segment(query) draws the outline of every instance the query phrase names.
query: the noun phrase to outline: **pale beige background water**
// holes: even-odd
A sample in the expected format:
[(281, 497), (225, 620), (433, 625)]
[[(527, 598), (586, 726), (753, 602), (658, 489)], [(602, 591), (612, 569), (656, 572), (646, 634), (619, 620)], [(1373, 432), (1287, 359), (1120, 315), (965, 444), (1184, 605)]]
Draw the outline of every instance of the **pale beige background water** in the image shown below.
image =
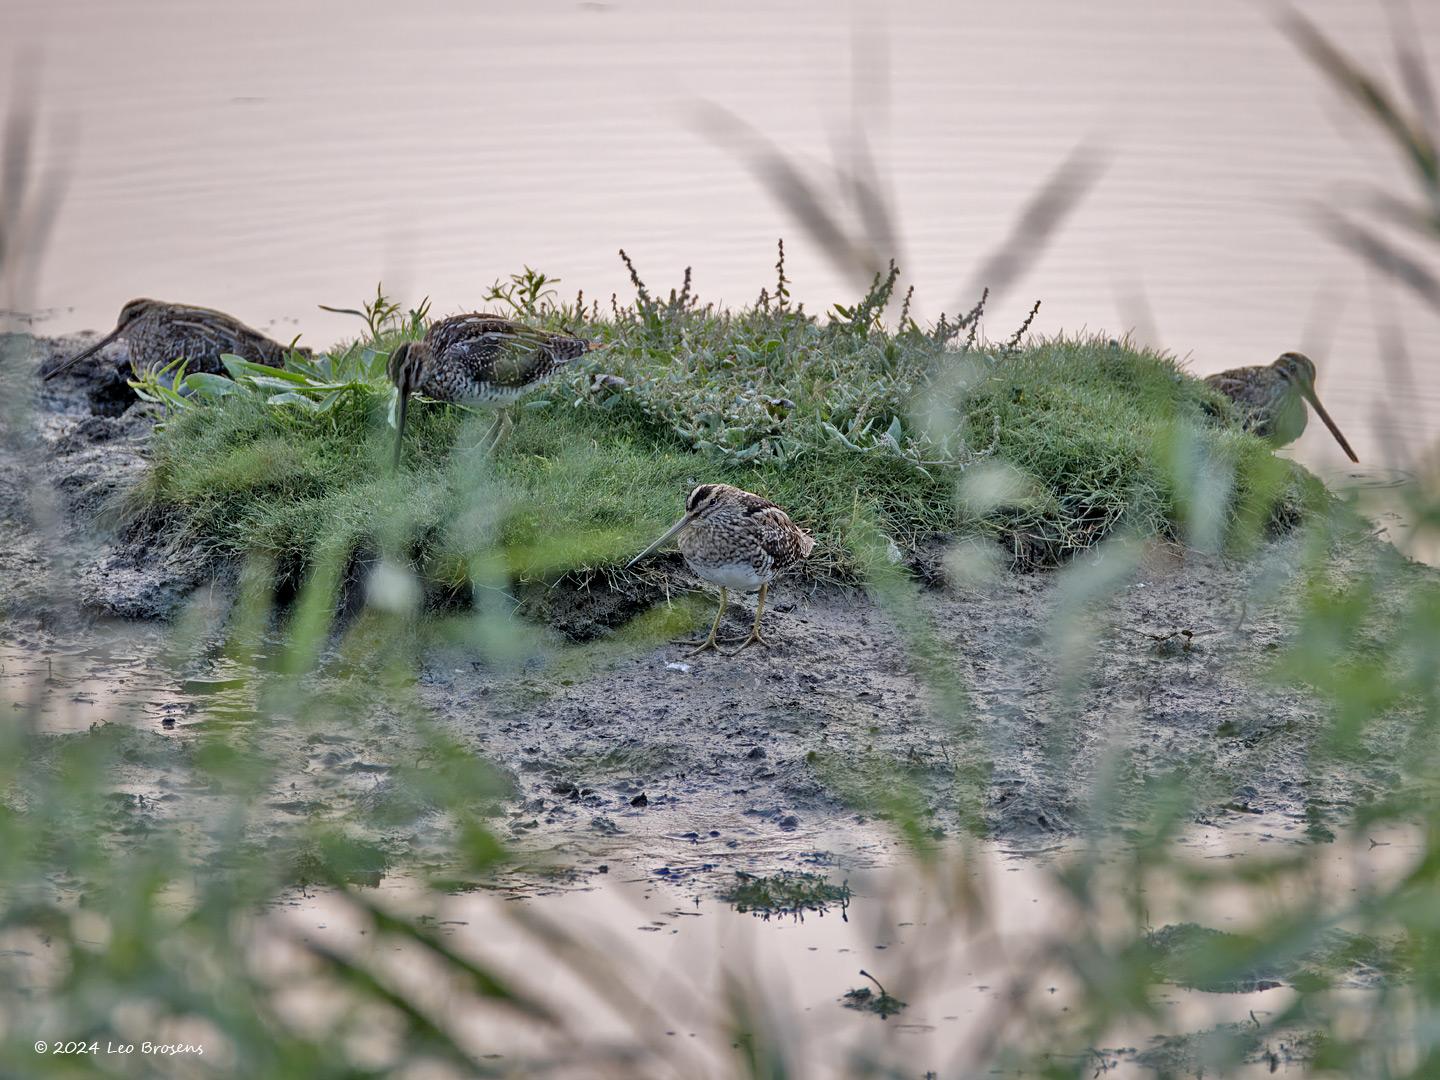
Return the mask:
[[(954, 305), (981, 256), (1001, 241), (1017, 208), (1077, 140), (1093, 136), (1114, 152), (1109, 172), (1033, 271), (992, 313), (990, 332), (1005, 336), (1034, 297), (1045, 301), (1037, 329), (1124, 331), (1147, 317), (1131, 297), (1143, 290), (1154, 326), (1142, 332), (1209, 371), (1304, 346), (1322, 360), (1320, 390), (1368, 465), (1385, 458), (1375, 424), (1426, 445), (1440, 429), (1440, 321), (1321, 238), (1304, 208), (1360, 180), (1399, 181), (1392, 154), (1275, 30), (1273, 7), (1247, 0), (966, 3), (921, 0), (870, 7), (804, 3), (543, 0), (524, 4), (408, 2), (194, 4), (178, 0), (5, 0), (5, 65), (33, 51), (48, 130), (68, 132), (69, 192), (32, 298), (53, 330), (108, 327), (125, 298), (145, 294), (213, 306), (322, 344), (355, 330), (349, 320), (317, 311), (316, 303), (356, 303), (380, 280), (409, 300), (429, 293), (440, 311), (476, 306), (487, 283), (528, 262), (597, 297), (628, 288), (615, 251), (625, 245), (654, 287), (676, 283), (688, 263), (705, 298), (746, 303), (771, 279), (775, 236), (788, 236), (797, 294), (818, 309), (849, 293), (815, 248), (729, 152), (698, 133), (696, 103), (720, 103), (817, 167), (831, 160), (831, 138), (849, 123), (854, 39), (872, 76), (889, 55), (888, 102), (867, 117), (902, 213), (903, 263), (926, 315)], [(1367, 0), (1319, 0), (1303, 8), (1366, 59), (1390, 60), (1382, 9)], [(1377, 331), (1389, 324), (1408, 335), (1418, 386), (1398, 409), (1386, 394)], [(1440, 55), (1440, 4), (1418, 3), (1414, 13), (1436, 70)], [(1338, 461), (1338, 450), (1317, 423), (1296, 450), (1314, 465)]]

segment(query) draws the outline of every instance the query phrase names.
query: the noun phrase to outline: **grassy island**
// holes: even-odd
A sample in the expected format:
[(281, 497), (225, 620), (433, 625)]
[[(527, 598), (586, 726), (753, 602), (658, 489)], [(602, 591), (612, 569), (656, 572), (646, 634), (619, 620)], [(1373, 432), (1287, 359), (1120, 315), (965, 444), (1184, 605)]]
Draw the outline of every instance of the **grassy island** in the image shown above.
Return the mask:
[(759, 492), (786, 507), (819, 541), (808, 574), (853, 581), (878, 551), (906, 557), (934, 538), (986, 537), (993, 554), (1022, 569), (1053, 567), (1118, 530), (1217, 547), (1246, 541), (1271, 522), (1293, 520), (1320, 487), (1234, 424), (1228, 403), (1165, 356), (1101, 336), (987, 343), (978, 333), (983, 306), (922, 328), (893, 297), (896, 273), (879, 278), (865, 298), (819, 317), (789, 303), (783, 270), (775, 294), (737, 312), (702, 304), (686, 285), (658, 301), (637, 277), (632, 304), (558, 303), (545, 276), (528, 271), (491, 291), (490, 306), (533, 324), (580, 334), (604, 345), (514, 407), (515, 427), (493, 456), (474, 451), (491, 418), (433, 402), (415, 407), (401, 471), (388, 467), (392, 391), (383, 373), (386, 354), (400, 341), (424, 333), (425, 309), (404, 313), (381, 297), (365, 307), (368, 334), (313, 361), (297, 357), (289, 369), (231, 383), (205, 376), (184, 399), (150, 385), (175, 411), (155, 440), (152, 471), (125, 506), (131, 519), (151, 521), (170, 538), (222, 558), (259, 553), (296, 578), (324, 554), (343, 562), (384, 554), (412, 564), (430, 584), (458, 591), (494, 570), (498, 551), (514, 581), (550, 578), (576, 569), (614, 569), (674, 518), (689, 486), (717, 479)]

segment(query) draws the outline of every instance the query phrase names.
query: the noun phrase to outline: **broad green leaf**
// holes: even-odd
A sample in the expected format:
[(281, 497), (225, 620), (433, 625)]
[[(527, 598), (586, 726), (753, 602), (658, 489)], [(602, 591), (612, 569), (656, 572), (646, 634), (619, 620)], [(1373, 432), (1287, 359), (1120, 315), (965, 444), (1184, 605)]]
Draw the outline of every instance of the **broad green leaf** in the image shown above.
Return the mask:
[(186, 375), (183, 385), (189, 390), (208, 398), (218, 398), (240, 392), (240, 387), (232, 380), (216, 374), (199, 372)]
[(221, 361), (232, 377), (238, 380), (243, 376), (277, 378), (293, 384), (302, 384), (306, 382), (305, 376), (299, 373), (251, 362), (233, 354), (222, 354)]
[(330, 411), (345, 395), (350, 387), (346, 387), (331, 391), (318, 401), (316, 411), (322, 413)]
[(277, 378), (272, 375), (259, 375), (251, 374), (246, 377), (245, 381), (258, 388), (281, 391), (298, 392), (313, 389), (303, 379), (295, 380), (291, 379)]

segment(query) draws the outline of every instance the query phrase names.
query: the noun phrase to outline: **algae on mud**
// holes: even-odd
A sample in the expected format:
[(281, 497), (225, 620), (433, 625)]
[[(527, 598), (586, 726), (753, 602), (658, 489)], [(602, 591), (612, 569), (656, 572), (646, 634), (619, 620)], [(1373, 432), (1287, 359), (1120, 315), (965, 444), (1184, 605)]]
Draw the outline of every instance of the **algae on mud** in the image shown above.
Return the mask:
[(801, 920), (806, 912), (824, 915), (832, 905), (839, 905), (843, 917), (850, 900), (848, 884), (835, 885), (817, 873), (788, 871), (769, 876), (758, 876), (742, 872), (737, 874), (735, 883), (720, 898), (742, 913), (752, 913), (764, 919), (786, 914)]

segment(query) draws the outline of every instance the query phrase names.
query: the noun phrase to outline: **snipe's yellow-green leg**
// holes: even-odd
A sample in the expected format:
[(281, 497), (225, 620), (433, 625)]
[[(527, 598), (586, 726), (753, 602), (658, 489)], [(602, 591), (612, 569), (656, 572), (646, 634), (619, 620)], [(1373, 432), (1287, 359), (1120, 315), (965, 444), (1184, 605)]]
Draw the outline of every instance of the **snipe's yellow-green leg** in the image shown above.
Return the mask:
[(768, 587), (768, 582), (761, 585), (759, 592), (755, 620), (751, 632), (731, 655), (736, 655), (753, 644), (758, 644), (768, 648), (772, 646), (771, 642), (761, 634), (761, 623)]
[(676, 643), (697, 647), (688, 655), (695, 656), (712, 649), (718, 650), (719, 644), (717, 636), (719, 627), (727, 607), (728, 595), (726, 587), (720, 586), (720, 592), (719, 605), (708, 636), (700, 640), (683, 640)]

